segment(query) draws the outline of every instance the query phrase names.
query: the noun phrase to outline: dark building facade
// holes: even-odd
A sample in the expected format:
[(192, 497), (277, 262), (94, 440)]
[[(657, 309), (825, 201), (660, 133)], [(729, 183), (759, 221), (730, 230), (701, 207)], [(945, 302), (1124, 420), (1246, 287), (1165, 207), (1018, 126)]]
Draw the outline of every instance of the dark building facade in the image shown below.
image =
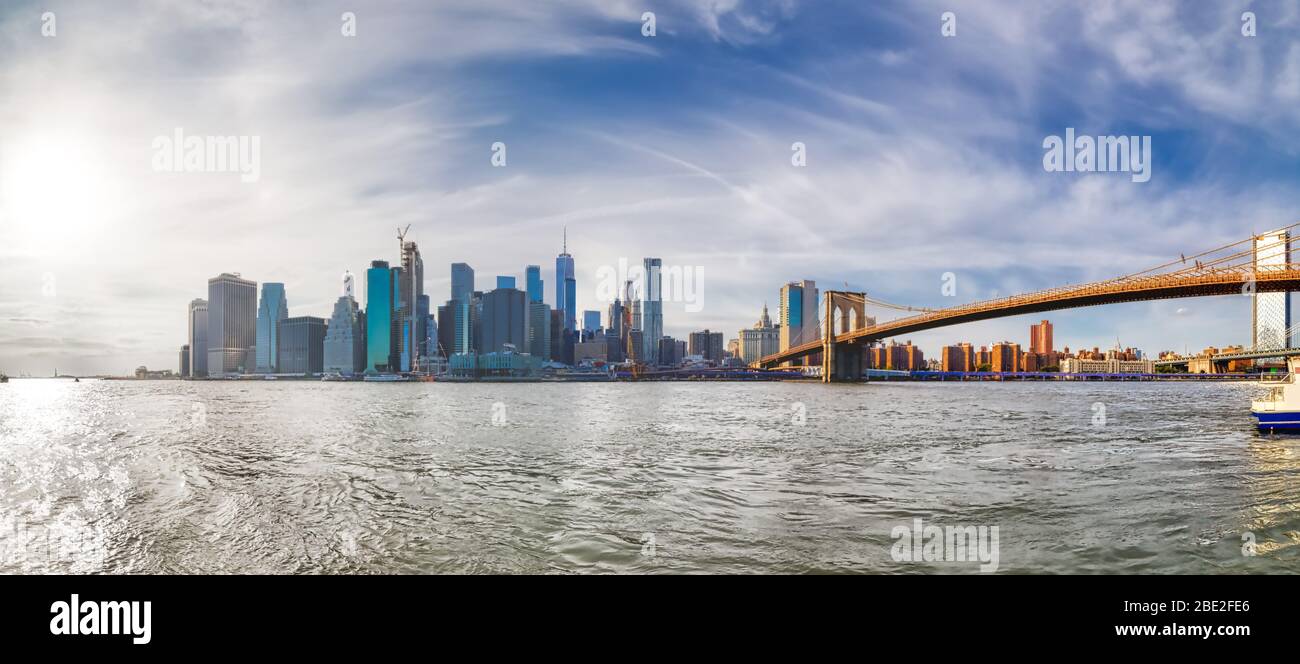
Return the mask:
[(325, 319), (308, 316), (286, 318), (279, 323), (279, 333), (278, 368), (281, 373), (322, 373), (324, 368), (324, 345), (327, 329)]

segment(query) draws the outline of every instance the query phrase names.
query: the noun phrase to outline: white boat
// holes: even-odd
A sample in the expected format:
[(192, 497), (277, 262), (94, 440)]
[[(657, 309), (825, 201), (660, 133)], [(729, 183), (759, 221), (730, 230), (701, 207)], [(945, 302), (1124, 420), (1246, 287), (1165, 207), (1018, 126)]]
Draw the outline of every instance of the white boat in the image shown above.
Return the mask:
[(362, 381), (367, 382), (409, 382), (409, 378), (395, 374), (367, 374)]
[(1300, 383), (1297, 383), (1297, 376), (1300, 371), (1300, 357), (1287, 357), (1288, 373), (1282, 380), (1263, 383), (1269, 388), (1269, 393), (1265, 399), (1252, 402), (1251, 413), (1256, 420), (1259, 431), (1292, 430), (1300, 431)]

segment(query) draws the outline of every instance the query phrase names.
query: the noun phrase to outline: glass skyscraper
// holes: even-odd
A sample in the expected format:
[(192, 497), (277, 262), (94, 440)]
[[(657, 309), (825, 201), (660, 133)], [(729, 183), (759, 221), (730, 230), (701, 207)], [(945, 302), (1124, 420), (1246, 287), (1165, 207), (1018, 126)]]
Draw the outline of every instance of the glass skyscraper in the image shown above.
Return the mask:
[(496, 288), (500, 289), (505, 288), (513, 289), (516, 288), (516, 278), (513, 276), (496, 276)]
[(278, 324), (287, 317), (287, 301), (283, 283), (267, 282), (262, 284), (262, 292), (257, 317), (256, 340), (256, 372), (261, 373), (276, 373), (278, 365)]
[(207, 372), (214, 376), (251, 372), (255, 359), (257, 296), (257, 282), (243, 279), (237, 274), (224, 273), (208, 280)]
[(564, 232), (563, 252), (556, 257), (556, 310), (562, 311), (565, 329), (576, 330), (576, 283), (574, 261), (573, 257), (567, 252), (567, 227)]
[(469, 302), (475, 289), (475, 272), (467, 263), (452, 263), (451, 268), (451, 299), (465, 302)]
[(376, 260), (366, 272), (366, 356), (365, 371), (370, 372), (388, 372), (394, 370), (390, 363), (392, 351), (392, 330), (394, 324), (392, 271), (386, 261)]
[(528, 352), (529, 346), (528, 323), (528, 311), (525, 292), (512, 288), (498, 288), (483, 295), (481, 320), (482, 334), (482, 347), (479, 351), (484, 353), (501, 352), (506, 344), (512, 344), (519, 353)]
[(189, 306), (188, 319), (188, 343), (190, 358), (189, 362), (190, 372), (193, 377), (206, 377), (208, 373), (207, 366), (208, 301), (200, 298), (192, 300)]
[(593, 334), (600, 329), (600, 311), (586, 310), (583, 313), (583, 332), (589, 334)]
[(284, 319), (279, 325), (280, 342), (277, 362), (282, 373), (317, 374), (323, 372), (324, 341), (327, 333), (325, 320), (317, 317), (301, 316)]
[(643, 303), (641, 308), (643, 340), (643, 352), (642, 359), (648, 364), (653, 365), (658, 364), (659, 340), (663, 335), (662, 298), (662, 261), (658, 258), (645, 258), (643, 262), (644, 267), (643, 280), (641, 291)]
[(525, 276), (527, 292), (529, 302), (543, 302), (544, 286), (541, 276), (541, 268), (537, 265), (527, 265), (525, 272)]

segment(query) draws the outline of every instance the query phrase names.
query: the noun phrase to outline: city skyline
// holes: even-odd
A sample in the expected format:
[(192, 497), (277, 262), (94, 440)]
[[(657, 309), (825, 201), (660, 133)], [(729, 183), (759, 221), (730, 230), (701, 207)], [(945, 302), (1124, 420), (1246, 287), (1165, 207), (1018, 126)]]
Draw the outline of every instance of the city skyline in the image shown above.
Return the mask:
[[(542, 17), (505, 2), (362, 9), (355, 38), (336, 38), (338, 11), (228, 6), (222, 12), (143, 2), (62, 4), (59, 36), (41, 36), (36, 4), (0, 17), (5, 94), (0, 100), (0, 366), (9, 373), (122, 373), (137, 365), (172, 366), (186, 334), (185, 303), (206, 296), (196, 285), (223, 271), (286, 284), (290, 316), (330, 317), (342, 269), (362, 275), (373, 256), (401, 264), (392, 251), (392, 227), (409, 225), (429, 267), (466, 260), (485, 278), (551, 264), (564, 225), (576, 264), (576, 311), (607, 309), (595, 292), (599, 268), (658, 256), (667, 265), (703, 267), (707, 303), (699, 312), (665, 300), (663, 333), (678, 339), (705, 328), (735, 336), (788, 281), (809, 280), (826, 289), (849, 286), (885, 300), (932, 307), (1119, 275), (1176, 257), (1174, 253), (1293, 223), (1300, 161), (1295, 103), (1300, 97), (1300, 46), (1278, 38), (1300, 22), (1292, 2), (1259, 3), (1261, 35), (1245, 41), (1234, 5), (1189, 15), (1163, 3), (1118, 6), (1090, 16), (1065, 3), (1040, 3), (1032, 13), (963, 7), (956, 37), (939, 35), (940, 4), (653, 3), (661, 31), (651, 39), (640, 34), (642, 8), (561, 3)], [(1251, 302), (1222, 297), (1117, 305), (1054, 314), (1059, 346), (1092, 346), (1114, 337), (1152, 352), (1250, 343)], [(1083, 133), (1152, 136), (1152, 179), (1044, 172), (1042, 141), (1075, 126)], [(259, 178), (245, 183), (238, 174), (158, 172), (151, 163), (151, 143), (180, 129), (186, 134), (261, 137)], [(1021, 339), (1029, 315), (910, 335), (929, 357), (957, 339)], [(448, 289), (446, 270), (430, 268), (424, 286), (437, 306)], [(485, 43), (468, 37), (489, 24), (519, 31)], [(1170, 56), (1187, 40), (1214, 45), (1189, 60)], [(795, 142), (807, 146), (806, 167), (790, 164)], [(507, 147), (505, 165), (493, 166), (491, 145)], [(193, 50), (168, 59), (179, 34)], [(952, 298), (940, 291), (946, 273), (957, 277)], [(1144, 34), (1145, 51), (1125, 47)]]

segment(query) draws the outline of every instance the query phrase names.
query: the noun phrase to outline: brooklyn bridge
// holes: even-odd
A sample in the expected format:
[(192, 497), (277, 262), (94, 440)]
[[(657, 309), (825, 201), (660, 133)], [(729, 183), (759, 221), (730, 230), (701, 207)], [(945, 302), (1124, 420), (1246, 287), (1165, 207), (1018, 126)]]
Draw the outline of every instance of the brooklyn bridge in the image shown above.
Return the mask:
[(1243, 295), (1300, 290), (1300, 264), (1294, 258), (1289, 234), (1299, 223), (1265, 234), (1251, 237), (1137, 272), (1103, 281), (1065, 286), (939, 309), (906, 308), (920, 313), (870, 325), (864, 311), (867, 303), (876, 303), (866, 293), (834, 290), (823, 293), (821, 320), (821, 338), (790, 347), (759, 359), (755, 366), (772, 368), (820, 354), (823, 382), (862, 379), (867, 347), (876, 341), (913, 332), (1002, 317), (1116, 303), (1204, 296)]

